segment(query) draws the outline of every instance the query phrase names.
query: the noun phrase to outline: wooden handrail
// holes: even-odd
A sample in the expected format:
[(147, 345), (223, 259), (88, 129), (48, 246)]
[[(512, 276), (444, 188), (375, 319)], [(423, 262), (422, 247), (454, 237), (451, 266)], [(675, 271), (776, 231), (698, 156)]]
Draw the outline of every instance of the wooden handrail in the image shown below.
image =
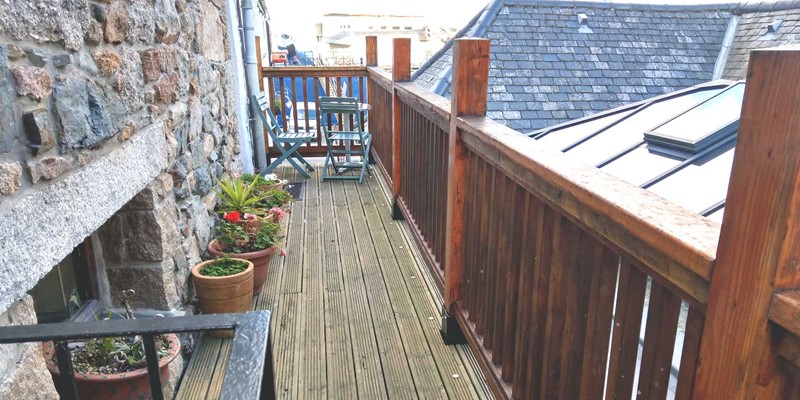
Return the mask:
[(450, 101), (439, 95), (422, 88), (414, 83), (398, 83), (395, 87), (399, 98), (404, 102), (422, 114), (432, 122), (444, 130), (449, 132), (450, 116)]
[(279, 67), (262, 67), (263, 77), (267, 78), (302, 77), (312, 76), (317, 77), (330, 77), (353, 76), (367, 76), (367, 67), (363, 66), (283, 66)]
[(800, 337), (800, 291), (796, 290), (789, 290), (778, 292), (773, 295), (770, 305), (769, 312), (769, 319), (774, 323), (782, 327), (796, 336)]
[(367, 76), (374, 82), (383, 88), (388, 91), (392, 91), (392, 78), (390, 73), (378, 67), (371, 67), (367, 67)]
[(603, 241), (636, 259), (642, 268), (663, 278), (665, 284), (676, 287), (689, 296), (688, 300), (694, 300), (694, 304), (703, 308), (708, 299), (708, 281), (713, 267), (719, 230), (718, 224), (670, 202), (654, 194), (569, 157), (546, 148), (527, 137), (487, 118), (479, 117), (458, 118), (458, 127), (468, 148), (480, 154), (530, 192), (536, 194)]

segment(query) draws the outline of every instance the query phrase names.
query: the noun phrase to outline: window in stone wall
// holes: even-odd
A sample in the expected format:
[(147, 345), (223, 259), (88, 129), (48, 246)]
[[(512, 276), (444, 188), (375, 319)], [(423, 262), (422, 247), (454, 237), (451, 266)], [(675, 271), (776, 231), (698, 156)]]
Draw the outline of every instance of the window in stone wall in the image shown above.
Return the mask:
[(87, 239), (84, 243), (75, 248), (71, 254), (66, 257), (60, 262), (28, 292), (33, 297), (36, 314), (39, 323), (60, 322), (69, 319), (71, 315), (77, 311), (80, 305), (91, 299), (97, 298), (96, 281), (91, 254), (91, 240)]

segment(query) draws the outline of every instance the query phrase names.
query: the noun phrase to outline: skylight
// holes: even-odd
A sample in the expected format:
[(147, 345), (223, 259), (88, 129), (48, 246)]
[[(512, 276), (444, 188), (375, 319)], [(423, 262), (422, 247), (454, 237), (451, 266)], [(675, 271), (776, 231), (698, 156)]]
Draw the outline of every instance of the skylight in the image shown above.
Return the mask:
[(658, 151), (660, 147), (670, 150), (695, 154), (705, 149), (738, 130), (738, 123), (744, 92), (745, 85), (741, 83), (733, 86), (724, 92), (649, 132), (644, 132), (644, 137), (651, 149)]
[(573, 157), (633, 184), (656, 193), (667, 199), (718, 221), (722, 216), (743, 98), (745, 84), (741, 82), (717, 81), (686, 90), (623, 106), (603, 113), (532, 132), (531, 136), (544, 145), (560, 150)]

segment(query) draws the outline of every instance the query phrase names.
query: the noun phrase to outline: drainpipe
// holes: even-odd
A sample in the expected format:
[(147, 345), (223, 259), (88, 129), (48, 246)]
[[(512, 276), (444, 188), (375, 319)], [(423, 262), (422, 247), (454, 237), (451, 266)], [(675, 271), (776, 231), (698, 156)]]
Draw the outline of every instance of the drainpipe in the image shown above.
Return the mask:
[(261, 119), (257, 117), (259, 112), (258, 105), (252, 101), (252, 95), (259, 93), (259, 80), (257, 57), (255, 46), (255, 42), (253, 10), (253, 0), (243, 0), (241, 4), (245, 47), (245, 73), (248, 89), (248, 103), (250, 104), (255, 127), (253, 136), (254, 138), (257, 166), (260, 171), (266, 170), (267, 166), (265, 138), (263, 134), (264, 128)]

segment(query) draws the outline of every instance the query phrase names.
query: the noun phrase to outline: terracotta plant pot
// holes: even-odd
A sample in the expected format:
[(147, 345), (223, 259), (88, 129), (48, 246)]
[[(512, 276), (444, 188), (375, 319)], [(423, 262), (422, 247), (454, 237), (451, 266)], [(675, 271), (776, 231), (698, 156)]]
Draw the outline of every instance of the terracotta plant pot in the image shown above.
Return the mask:
[(267, 249), (248, 253), (226, 253), (221, 250), (215, 238), (210, 242), (207, 247), (208, 252), (215, 257), (221, 257), (226, 255), (237, 258), (246, 260), (252, 262), (254, 267), (253, 280), (253, 294), (256, 295), (261, 292), (267, 277), (269, 264), (278, 246), (273, 246)]
[(254, 266), (252, 262), (237, 257), (235, 259), (247, 262), (249, 267), (240, 273), (228, 276), (206, 276), (200, 274), (200, 269), (216, 260), (205, 261), (193, 267), (191, 273), (200, 305), (200, 309), (206, 314), (235, 313), (250, 311), (252, 302)]
[[(78, 373), (74, 374), (80, 399), (101, 400), (148, 399), (152, 397), (146, 368), (142, 368), (133, 371), (115, 374), (86, 374)], [(170, 374), (168, 364), (173, 361), (180, 351), (180, 341), (174, 334), (165, 334), (169, 343), (168, 354), (159, 360), (160, 372), (162, 387), (168, 383)], [(42, 344), (47, 367), (58, 387), (60, 380), (60, 374), (55, 359), (55, 350), (53, 342), (47, 342)]]
[(279, 190), (283, 189), (285, 185), (282, 183), (276, 183), (278, 184), (264, 185), (262, 186), (261, 190), (265, 192), (276, 189)]

